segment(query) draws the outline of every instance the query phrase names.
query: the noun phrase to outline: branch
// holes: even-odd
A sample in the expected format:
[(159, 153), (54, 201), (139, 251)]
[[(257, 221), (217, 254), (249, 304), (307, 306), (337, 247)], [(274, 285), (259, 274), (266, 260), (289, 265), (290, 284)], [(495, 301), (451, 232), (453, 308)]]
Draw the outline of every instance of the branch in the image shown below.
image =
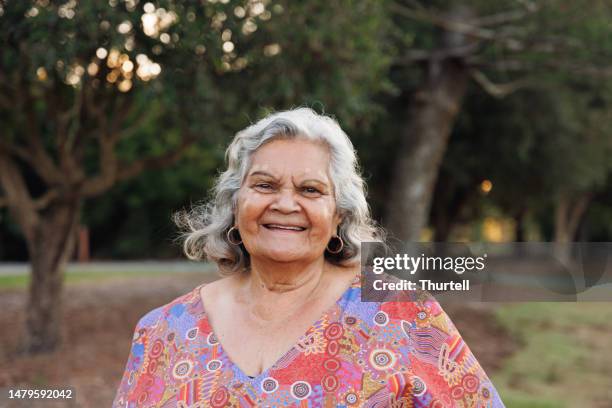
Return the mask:
[(128, 116), (133, 112), (134, 106), (133, 99), (129, 96), (133, 94), (129, 94), (121, 97), (114, 107), (110, 124), (110, 133), (115, 134), (122, 127), (123, 123)]
[(13, 143), (10, 143), (5, 140), (0, 140), (0, 148), (9, 153), (23, 160), (31, 165), (34, 160), (31, 153), (26, 149)]
[[(6, 154), (14, 156), (22, 160), (36, 170), (36, 166), (40, 164), (36, 162), (36, 158), (30, 151), (25, 148), (14, 143), (10, 143), (5, 140), (0, 140), (0, 150), (3, 150)], [(49, 198), (36, 205), (37, 209), (41, 209), (47, 206), (46, 202)]]
[(93, 92), (86, 92), (84, 96), (84, 100), (87, 111), (89, 113), (98, 120), (99, 124), (98, 129), (108, 129), (108, 120), (105, 114), (107, 104), (106, 100), (102, 103), (97, 103), (94, 101)]
[(173, 150), (162, 155), (146, 158), (135, 162), (119, 173), (118, 178), (120, 181), (129, 179), (139, 175), (142, 171), (147, 170), (163, 168), (173, 164), (178, 161), (186, 150), (196, 142), (200, 137), (188, 137), (183, 140), (180, 145)]
[(0, 185), (5, 193), (5, 196), (0, 197), (2, 204), (8, 207), (21, 228), (28, 241), (33, 240), (36, 225), (40, 222), (40, 218), (38, 214), (24, 179), (16, 164), (11, 158), (6, 151), (0, 148)]
[(534, 4), (530, 7), (527, 7), (523, 10), (510, 10), (478, 18), (472, 21), (472, 23), (482, 27), (483, 26), (497, 26), (511, 22), (519, 21), (539, 11), (539, 6)]
[(568, 225), (568, 229), (573, 235), (577, 229), (578, 225), (590, 202), (593, 197), (593, 193), (586, 193), (579, 196), (577, 200), (569, 211), (569, 218), (567, 223)]
[(497, 98), (502, 98), (522, 88), (524, 88), (531, 84), (531, 81), (525, 78), (503, 84), (496, 84), (489, 80), (482, 71), (476, 70), (470, 70), (470, 73), (473, 79), (489, 94)]
[(44, 194), (34, 200), (34, 208), (39, 211), (45, 209), (56, 200), (60, 197), (60, 191), (56, 188), (52, 188), (54, 189), (49, 190)]
[[(158, 113), (151, 109), (145, 109), (145, 111), (140, 113), (136, 117), (130, 125), (131, 126), (122, 127), (122, 129), (118, 130), (114, 133), (114, 140), (118, 142), (118, 141), (126, 139), (130, 137), (145, 124), (149, 121), (154, 117), (156, 117)], [(128, 116), (133, 116), (135, 108), (134, 106)]]
[[(84, 95), (87, 88), (87, 83), (83, 82), (79, 91), (76, 93), (74, 103), (67, 111), (58, 113), (56, 118), (58, 125), (57, 140), (58, 152), (63, 161), (70, 157), (75, 141), (76, 136), (80, 128), (81, 124), (80, 116), (84, 102)], [(71, 127), (71, 122), (73, 122)]]
[(110, 122), (104, 112), (105, 108), (96, 107), (91, 97), (86, 96), (85, 101), (87, 107), (98, 120), (99, 125), (97, 138), (99, 146), (99, 175), (84, 180), (83, 185), (83, 193), (85, 197), (89, 197), (96, 196), (110, 189), (116, 182), (121, 180), (118, 176), (119, 164), (115, 151), (116, 144), (121, 137), (121, 132), (119, 129), (122, 123), (131, 111), (130, 107), (133, 101), (130, 99), (121, 99), (121, 103), (114, 104), (112, 115)]
[(408, 18), (419, 21), (432, 24), (440, 27), (448, 31), (451, 31), (463, 34), (467, 36), (482, 40), (493, 40), (496, 36), (495, 31), (482, 28), (472, 24), (461, 21), (455, 21), (447, 19), (438, 15), (435, 15), (426, 11), (412, 9), (400, 5), (396, 3), (392, 3), (390, 6), (391, 10), (396, 12), (401, 15)]
[(47, 185), (63, 184), (64, 178), (49, 154), (45, 150), (44, 146), (38, 136), (28, 133), (26, 136), (32, 156), (28, 162)]
[(547, 65), (551, 67), (559, 69), (564, 70), (571, 73), (581, 75), (587, 75), (594, 78), (601, 78), (603, 79), (612, 77), (612, 67), (602, 67), (591, 65), (587, 65), (571, 63), (566, 63), (562, 61), (549, 61)]
[(468, 58), (466, 61), (469, 66), (473, 68), (480, 68), (493, 69), (503, 71), (529, 71), (533, 69), (533, 64), (527, 64), (523, 61), (514, 59), (502, 59), (495, 61), (491, 61), (480, 56), (475, 55)]
[(38, 124), (36, 115), (33, 109), (35, 105), (34, 101), (28, 93), (23, 89), (29, 89), (26, 85), (19, 82), (20, 86), (16, 89), (16, 102), (20, 112), (25, 112), (25, 127), (24, 131), (26, 140), (29, 147), (28, 152), (28, 158), (22, 156), (32, 167), (43, 181), (48, 185), (53, 185), (62, 184), (64, 180), (61, 172), (54, 162), (52, 158), (48, 153), (43, 145), (40, 130), (37, 125)]
[(84, 180), (82, 192), (85, 197), (91, 197), (96, 196), (110, 189), (117, 182), (118, 162), (114, 149), (115, 145), (110, 137), (103, 134), (98, 138), (99, 142), (100, 155), (99, 160), (99, 175)]
[[(495, 42), (507, 49), (513, 51), (519, 51), (526, 48), (524, 42), (512, 36), (519, 34), (525, 34), (517, 27), (508, 26), (502, 27), (503, 23), (515, 20), (520, 20), (519, 15), (523, 18), (538, 11), (539, 7), (526, 7), (527, 11), (510, 11), (493, 15), (477, 18), (466, 18), (463, 20), (454, 19), (420, 9), (413, 9), (393, 3), (390, 6), (392, 10), (405, 17), (437, 26), (449, 32), (456, 32), (479, 40)], [(487, 25), (494, 26), (497, 30), (482, 28)]]
[(431, 51), (423, 50), (410, 50), (401, 58), (397, 59), (393, 64), (405, 65), (409, 65), (416, 62), (431, 60), (442, 60), (450, 58), (460, 58), (462, 59), (467, 58), (475, 54), (479, 48), (479, 44), (475, 42), (456, 47), (430, 50)]
[(534, 1), (526, 0), (517, 0), (518, 3), (522, 4), (524, 8), (528, 11), (536, 11), (539, 9), (539, 5)]
[(545, 61), (535, 64), (515, 59), (503, 59), (499, 61), (489, 61), (480, 56), (475, 55), (467, 58), (467, 62), (470, 67), (477, 68), (496, 69), (508, 71), (537, 72), (543, 71), (547, 73), (553, 70), (581, 76), (587, 76), (594, 78), (606, 79), (612, 77), (612, 67), (581, 64), (552, 57)]
[(57, 148), (61, 168), (70, 184), (79, 184), (85, 177), (85, 173), (82, 164), (82, 159), (79, 158), (79, 152), (75, 151), (75, 147), (79, 141), (82, 133), (81, 129), (82, 125), (82, 115), (86, 90), (88, 86), (86, 82), (82, 82), (80, 90), (76, 94), (72, 107), (65, 112), (57, 115), (58, 119), (58, 131), (56, 136), (58, 141)]
[[(527, 50), (552, 54), (562, 54), (574, 50), (580, 50), (587, 46), (578, 39), (570, 36), (554, 35), (543, 36), (543, 33), (531, 32), (539, 37), (537, 41), (532, 38), (528, 38), (530, 27), (505, 24), (511, 22), (523, 20), (540, 11), (540, 6), (533, 3), (525, 3), (525, 10), (513, 10), (478, 18), (466, 18), (462, 20), (457, 20), (443, 15), (435, 14), (430, 11), (415, 10), (395, 4), (391, 7), (400, 14), (418, 21), (427, 22), (448, 31), (459, 33), (479, 39), (493, 42), (507, 50), (516, 52)], [(495, 30), (483, 28), (487, 26), (493, 26)]]
[(102, 163), (104, 167), (100, 175), (85, 181), (83, 185), (82, 192), (85, 198), (93, 197), (101, 194), (111, 188), (115, 183), (133, 178), (137, 176), (146, 170), (155, 169), (166, 167), (178, 161), (185, 151), (197, 141), (201, 137), (194, 135), (189, 135), (184, 137), (180, 144), (175, 148), (161, 155), (143, 158), (133, 162), (123, 169), (118, 170), (118, 161), (114, 151), (107, 151), (108, 159)]

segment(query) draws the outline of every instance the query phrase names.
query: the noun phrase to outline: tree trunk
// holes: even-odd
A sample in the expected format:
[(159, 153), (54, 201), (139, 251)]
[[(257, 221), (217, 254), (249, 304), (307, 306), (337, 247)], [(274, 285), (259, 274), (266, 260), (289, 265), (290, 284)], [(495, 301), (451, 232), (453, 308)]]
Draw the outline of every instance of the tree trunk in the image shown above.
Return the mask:
[(560, 195), (555, 210), (555, 227), (554, 232), (555, 254), (556, 258), (564, 264), (568, 264), (572, 260), (571, 247), (571, 242), (574, 240), (579, 223), (584, 215), (592, 197), (591, 193), (578, 194), (573, 197), (568, 193)]
[(527, 206), (521, 206), (517, 212), (515, 216), (515, 221), (516, 225), (515, 230), (515, 240), (518, 242), (526, 242), (526, 226)]
[(471, 200), (473, 192), (473, 188), (456, 188), (443, 177), (441, 177), (436, 184), (434, 194), (434, 202), (432, 206), (432, 221), (434, 229), (433, 241), (437, 242), (446, 242), (462, 212), (468, 205)]
[(434, 242), (445, 242), (447, 241), (451, 231), (452, 231), (453, 221), (450, 220), (450, 215), (444, 212), (438, 212), (434, 217), (433, 224), (434, 222), (434, 234), (433, 238)]
[[(468, 69), (462, 58), (454, 57), (437, 58), (434, 52), (424, 65), (425, 70), (424, 83), (416, 92), (410, 105), (406, 110), (406, 121), (399, 145), (400, 153), (396, 162), (386, 212), (385, 224), (395, 238), (404, 241), (418, 241), (422, 230), (428, 220), (433, 191), (442, 159), (447, 147), (449, 137), (462, 103), (469, 77)], [(439, 49), (450, 49), (468, 46), (473, 41), (458, 33), (443, 31), (440, 37)], [(466, 8), (455, 10), (448, 15), (449, 20), (464, 21), (471, 13)]]
[(33, 238), (27, 241), (31, 263), (31, 275), (26, 322), (26, 336), (21, 351), (28, 353), (38, 353), (54, 350), (61, 342), (62, 293), (64, 268), (74, 249), (75, 233), (79, 213), (80, 199), (74, 198), (64, 200), (51, 206), (41, 213), (40, 222), (35, 228)]
[(396, 238), (405, 241), (418, 241), (422, 230), (428, 219), (433, 191), (442, 159), (447, 147), (449, 137), (461, 105), (461, 101), (465, 93), (468, 79), (468, 72), (462, 62), (457, 60), (430, 61), (426, 83), (417, 91), (407, 114), (408, 121), (401, 136), (400, 153), (396, 162), (387, 209), (386, 224)]
[(564, 194), (558, 199), (555, 211), (555, 219), (554, 242), (561, 243), (568, 243), (574, 240), (578, 226), (588, 207), (592, 196), (589, 192), (572, 197), (568, 194)]

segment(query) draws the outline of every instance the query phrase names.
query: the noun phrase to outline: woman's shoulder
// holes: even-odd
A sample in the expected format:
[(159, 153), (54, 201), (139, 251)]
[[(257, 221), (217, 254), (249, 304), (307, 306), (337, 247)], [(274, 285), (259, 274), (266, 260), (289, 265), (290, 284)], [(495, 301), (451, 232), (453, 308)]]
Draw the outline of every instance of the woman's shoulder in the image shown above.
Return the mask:
[(150, 329), (158, 327), (161, 323), (170, 320), (182, 319), (180, 317), (185, 317), (189, 314), (196, 314), (201, 304), (200, 293), (200, 289), (205, 285), (204, 283), (199, 285), (187, 292), (151, 310), (142, 315), (137, 324), (137, 329)]
[(197, 289), (197, 294), (201, 299), (210, 300), (214, 300), (221, 295), (233, 290), (237, 286), (237, 282), (240, 277), (236, 275), (230, 275), (228, 276), (224, 276), (209, 282), (200, 285)]

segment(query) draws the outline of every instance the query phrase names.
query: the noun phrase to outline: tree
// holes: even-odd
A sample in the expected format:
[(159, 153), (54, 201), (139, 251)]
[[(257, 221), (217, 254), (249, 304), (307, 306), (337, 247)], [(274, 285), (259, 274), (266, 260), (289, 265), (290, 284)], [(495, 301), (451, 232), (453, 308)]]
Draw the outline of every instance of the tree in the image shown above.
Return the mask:
[[(589, 85), (583, 80), (579, 87), (571, 83), (561, 86), (520, 90), (503, 99), (493, 101), (481, 91), (473, 90), (457, 123), (454, 138), (450, 141), (436, 189), (432, 220), (443, 219), (452, 225), (455, 212), (447, 210), (454, 207), (453, 203), (468, 200), (468, 218), (461, 221), (474, 221), (482, 215), (476, 211), (484, 205), (493, 206), (516, 220), (516, 241), (525, 241), (526, 221), (539, 228), (545, 238), (559, 242), (573, 241), (586, 209), (585, 198), (592, 199), (605, 190), (606, 179), (612, 170), (612, 164), (609, 159), (612, 154), (612, 139), (609, 135), (612, 124), (609, 108), (612, 95), (609, 88), (596, 81)], [(481, 190), (481, 183), (486, 180), (491, 183), (492, 189), (485, 195)], [(568, 211), (568, 204), (573, 204), (574, 210)], [(565, 220), (559, 221), (560, 212)], [(583, 203), (579, 208), (574, 203)]]
[(422, 74), (404, 73), (395, 84), (402, 90), (413, 89), (413, 98), (404, 110), (400, 147), (403, 154), (398, 156), (390, 191), (385, 222), (399, 239), (418, 241), (422, 229), (427, 222), (432, 196), (442, 160), (458, 114), (462, 107), (468, 83), (476, 83), (494, 97), (501, 98), (520, 89), (542, 86), (557, 86), (580, 76), (607, 79), (611, 73), (604, 58), (611, 50), (608, 21), (612, 12), (610, 5), (602, 1), (593, 2), (554, 0), (538, 3), (526, 1), (514, 2), (484, 2), (475, 0), (446, 2), (393, 2), (390, 6), (395, 15), (397, 46), (406, 50), (393, 64), (396, 71), (418, 69)]
[[(22, 228), (32, 266), (24, 352), (51, 351), (59, 344), (63, 266), (72, 252), (74, 232), (84, 200), (102, 196), (118, 183), (138, 177), (143, 171), (171, 166), (189, 149), (205, 148), (269, 106), (320, 102), (332, 109), (343, 105), (339, 118), (366, 119), (373, 105), (366, 100), (370, 88), (376, 86), (385, 61), (375, 44), (382, 14), (375, 1), (312, 2), (294, 7), (285, 1), (274, 2), (253, 0), (212, 2), (172, 1), (139, 4), (137, 0), (83, 1), (64, 2), (44, 0), (16, 2), (0, 0), (0, 123), (0, 206), (7, 206), (11, 217)], [(295, 19), (305, 19), (306, 26), (296, 30)], [(360, 31), (368, 40), (350, 36)], [(333, 15), (334, 25), (323, 19)]]

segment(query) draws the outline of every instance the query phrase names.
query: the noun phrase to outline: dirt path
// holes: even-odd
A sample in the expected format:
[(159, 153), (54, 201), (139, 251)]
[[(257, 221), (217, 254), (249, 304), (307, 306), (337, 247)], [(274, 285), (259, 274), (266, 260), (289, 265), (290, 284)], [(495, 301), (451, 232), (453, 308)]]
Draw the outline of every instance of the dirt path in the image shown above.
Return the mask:
[[(215, 280), (214, 276), (190, 273), (184, 273), (173, 276), (126, 278), (99, 282), (84, 282), (69, 285), (65, 292), (64, 301), (65, 324), (62, 331), (65, 341), (57, 352), (45, 356), (19, 357), (12, 354), (19, 340), (24, 321), (25, 290), (0, 291), (0, 387), (75, 387), (76, 401), (72, 404), (45, 402), (44, 407), (62, 407), (97, 408), (110, 406), (128, 355), (132, 333), (137, 320), (147, 312), (191, 290), (203, 281)], [(507, 335), (494, 321), (490, 310), (466, 305), (448, 305), (445, 309), (461, 332), (464, 338), (487, 372), (491, 372), (498, 368), (503, 358), (513, 351), (515, 346)], [(0, 407), (20, 407), (16, 404), (9, 405), (0, 398)], [(36, 408), (34, 404), (28, 402), (27, 408)]]
[(448, 314), (472, 352), (488, 374), (492, 373), (501, 368), (506, 358), (518, 349), (519, 345), (497, 321), (494, 317), (494, 309), (499, 306), (494, 303), (483, 303), (466, 302), (443, 305), (444, 310)]

